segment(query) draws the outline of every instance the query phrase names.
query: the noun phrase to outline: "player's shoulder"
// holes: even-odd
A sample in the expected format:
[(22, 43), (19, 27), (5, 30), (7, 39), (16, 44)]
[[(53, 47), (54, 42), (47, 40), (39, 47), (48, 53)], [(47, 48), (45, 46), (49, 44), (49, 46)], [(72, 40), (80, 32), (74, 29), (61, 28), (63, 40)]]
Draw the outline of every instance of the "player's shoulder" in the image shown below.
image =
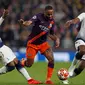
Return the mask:
[(35, 15), (38, 17), (42, 17), (43, 15), (43, 13), (39, 13)]
[(43, 13), (38, 13), (34, 15), (33, 18), (38, 18), (42, 17)]
[(81, 12), (83, 13), (79, 13), (81, 14), (85, 14), (85, 12)]
[(81, 19), (80, 20), (81, 22), (84, 18), (85, 20), (85, 12), (83, 12), (79, 14), (77, 18)]
[(83, 12), (78, 15), (85, 16), (85, 12)]

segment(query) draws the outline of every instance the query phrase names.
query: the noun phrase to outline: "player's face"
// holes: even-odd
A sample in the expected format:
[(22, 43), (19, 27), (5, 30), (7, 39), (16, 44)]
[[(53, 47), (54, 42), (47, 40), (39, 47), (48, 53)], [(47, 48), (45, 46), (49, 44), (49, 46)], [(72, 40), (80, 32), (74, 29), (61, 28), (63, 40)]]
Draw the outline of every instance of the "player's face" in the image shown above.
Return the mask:
[(53, 10), (46, 10), (45, 13), (44, 13), (46, 18), (51, 19), (53, 18)]

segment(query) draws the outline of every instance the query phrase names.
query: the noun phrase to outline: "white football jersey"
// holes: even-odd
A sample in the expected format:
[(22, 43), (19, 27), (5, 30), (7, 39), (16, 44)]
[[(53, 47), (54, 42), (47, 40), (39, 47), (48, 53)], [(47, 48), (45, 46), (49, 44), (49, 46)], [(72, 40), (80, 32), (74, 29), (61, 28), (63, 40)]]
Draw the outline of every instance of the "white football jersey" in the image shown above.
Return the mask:
[(81, 39), (85, 40), (85, 13), (81, 13), (78, 17), (80, 19), (81, 25), (80, 29), (78, 33), (77, 38), (81, 38)]
[(1, 58), (4, 65), (6, 65), (15, 59), (16, 57), (12, 50), (11, 50), (8, 46), (4, 45), (0, 48), (0, 58)]

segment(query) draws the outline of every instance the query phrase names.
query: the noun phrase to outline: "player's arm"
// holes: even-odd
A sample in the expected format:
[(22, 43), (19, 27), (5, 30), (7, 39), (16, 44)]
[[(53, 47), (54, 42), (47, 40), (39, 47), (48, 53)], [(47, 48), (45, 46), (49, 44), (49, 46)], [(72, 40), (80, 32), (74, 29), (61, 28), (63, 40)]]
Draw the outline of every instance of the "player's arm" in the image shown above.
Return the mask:
[(75, 19), (70, 20), (65, 23), (65, 28), (67, 29), (68, 28), (73, 24), (78, 24), (76, 23), (80, 22), (79, 18), (75, 18)]
[(48, 36), (55, 42), (57, 48), (58, 46), (59, 48), (60, 43), (60, 39), (59, 38), (56, 34), (56, 28), (55, 24), (54, 24), (51, 29)]
[(60, 42), (60, 40), (58, 36), (54, 34), (50, 34), (48, 35), (55, 43), (57, 48), (58, 46), (59, 48)]
[(69, 28), (70, 26), (70, 25), (79, 23), (80, 22), (85, 18), (85, 13), (81, 13), (77, 18), (70, 20), (65, 23), (65, 28)]
[(5, 8), (2, 16), (0, 19), (0, 26), (4, 20), (8, 15), (8, 10), (5, 10)]
[(38, 19), (38, 15), (34, 15), (30, 20), (26, 21), (25, 21), (22, 19), (19, 20), (20, 25), (24, 26), (28, 26), (32, 24), (33, 23), (35, 23)]
[(20, 25), (24, 26), (28, 26), (32, 24), (32, 21), (31, 20), (27, 21), (25, 21), (22, 19), (19, 20)]

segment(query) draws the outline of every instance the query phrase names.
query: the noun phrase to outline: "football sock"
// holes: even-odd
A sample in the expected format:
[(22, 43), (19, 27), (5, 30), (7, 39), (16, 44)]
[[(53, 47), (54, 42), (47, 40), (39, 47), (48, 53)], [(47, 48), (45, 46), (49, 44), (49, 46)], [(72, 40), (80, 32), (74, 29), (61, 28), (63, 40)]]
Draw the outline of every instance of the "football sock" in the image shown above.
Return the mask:
[(77, 58), (75, 56), (74, 58), (69, 69), (67, 70), (70, 72), (72, 72), (75, 68), (79, 60), (75, 59)]
[(22, 67), (22, 68), (18, 70), (26, 79), (26, 80), (30, 80), (31, 78), (28, 73), (26, 69)]
[(48, 63), (47, 75), (47, 79), (45, 80), (50, 80), (51, 79), (54, 67), (54, 64)]
[(16, 68), (27, 80), (31, 79), (31, 78), (28, 73), (27, 70), (23, 67), (22, 66), (20, 63), (20, 60), (16, 66)]

